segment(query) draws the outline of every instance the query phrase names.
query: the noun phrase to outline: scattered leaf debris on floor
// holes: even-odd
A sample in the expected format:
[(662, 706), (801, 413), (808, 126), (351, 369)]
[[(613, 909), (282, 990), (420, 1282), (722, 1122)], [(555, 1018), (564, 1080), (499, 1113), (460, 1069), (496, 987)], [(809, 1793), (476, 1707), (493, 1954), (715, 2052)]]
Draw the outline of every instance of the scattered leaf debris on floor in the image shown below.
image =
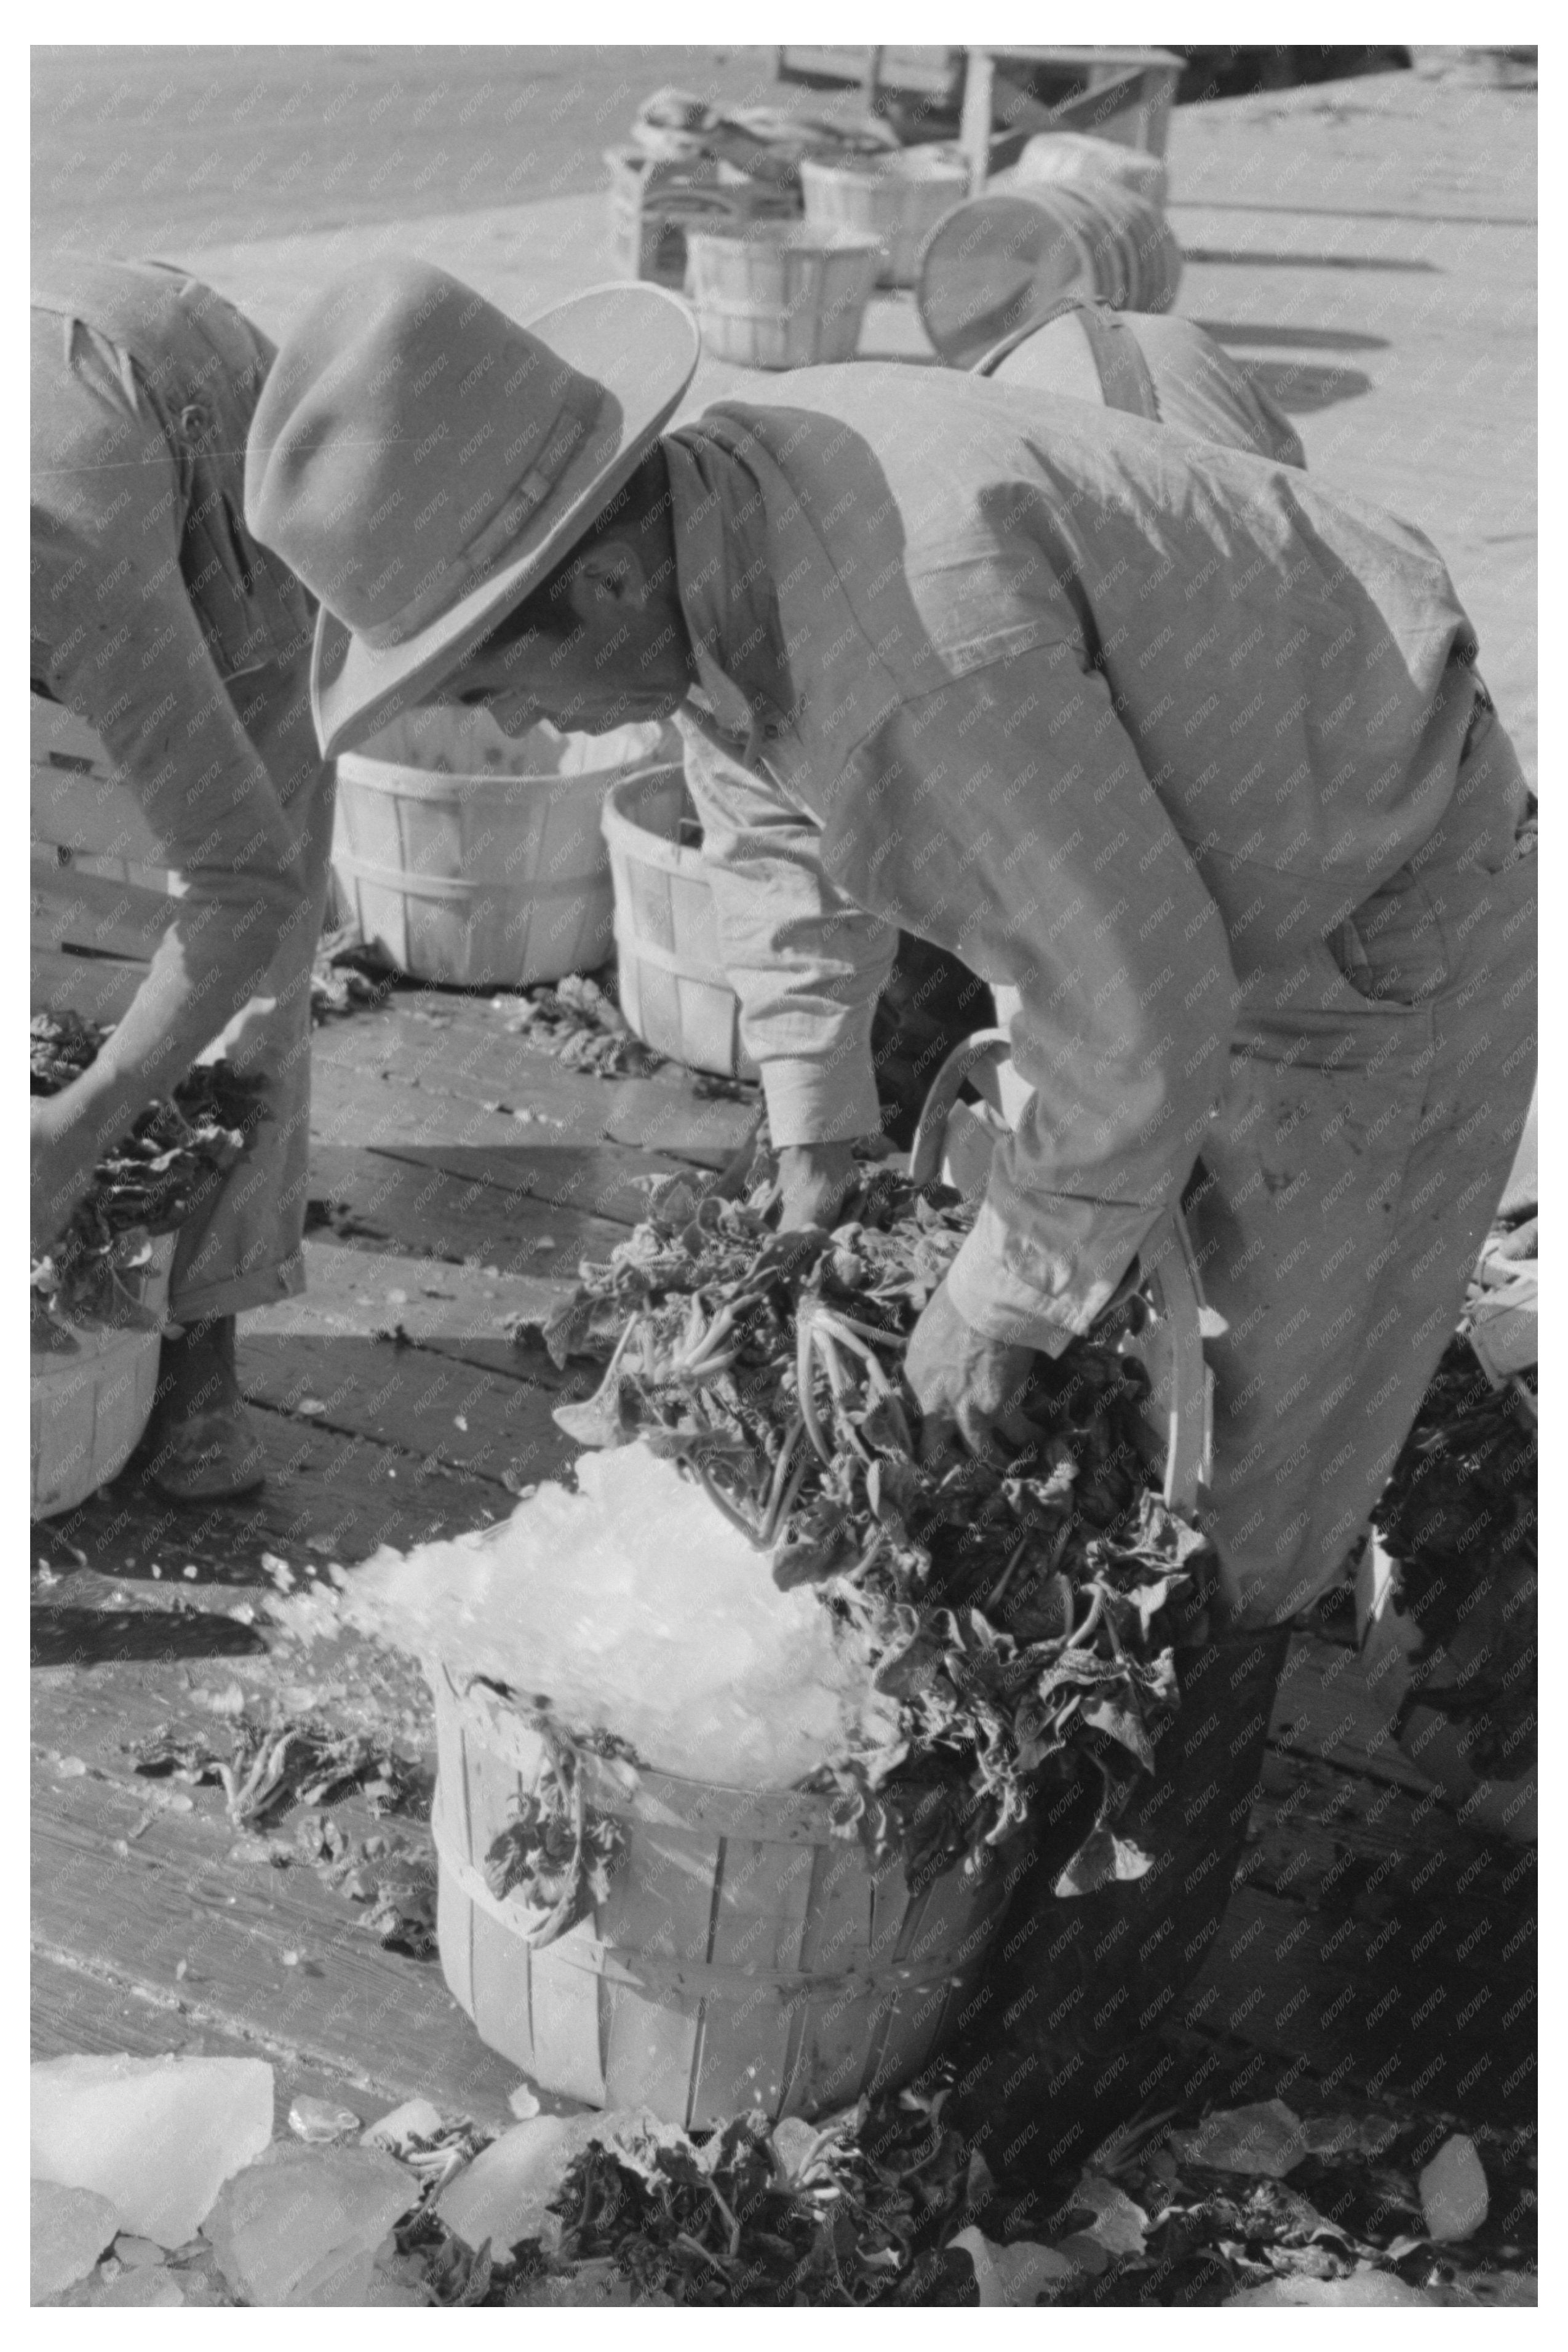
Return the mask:
[[(122, 2235), (89, 2274), (45, 2299), (66, 2304), (248, 2301), (243, 2284), (287, 2273), (289, 2216), (375, 2150), (365, 2183), (386, 2214), (397, 2203), (388, 2157), (407, 2172), (406, 2206), (376, 2248), (361, 2301), (457, 2307), (584, 2305), (1193, 2305), (1303, 2301), (1493, 2307), (1533, 2305), (1534, 2135), (1455, 2134), (1433, 2117), (1363, 2108), (1298, 2116), (1281, 2100), (1128, 2133), (1051, 2198), (1010, 2202), (942, 2118), (943, 2094), (911, 2090), (815, 2123), (739, 2116), (713, 2132), (691, 2134), (640, 2111), (527, 2121), (497, 2137), (415, 2100), (348, 2137), (358, 2117), (308, 2100), (294, 2136), (229, 2182), (200, 2238), (171, 2252)], [(443, 2218), (453, 2188), (479, 2157), (517, 2146), (516, 2239), (508, 2239), (504, 2189), (476, 2245)], [(317, 2274), (336, 2278), (335, 2249), (324, 2242)], [(367, 2261), (346, 2223), (344, 2263)], [(291, 2196), (262, 2176), (285, 2162)], [(243, 2260), (233, 2243), (235, 2213), (246, 2216)], [(133, 2290), (119, 2284), (135, 2271), (154, 2275)]]
[(613, 963), (597, 975), (569, 975), (550, 985), (540, 985), (491, 1000), (507, 1031), (559, 1060), (563, 1066), (606, 1078), (649, 1076), (663, 1066), (664, 1058), (632, 1033), (621, 1012), (614, 992)]

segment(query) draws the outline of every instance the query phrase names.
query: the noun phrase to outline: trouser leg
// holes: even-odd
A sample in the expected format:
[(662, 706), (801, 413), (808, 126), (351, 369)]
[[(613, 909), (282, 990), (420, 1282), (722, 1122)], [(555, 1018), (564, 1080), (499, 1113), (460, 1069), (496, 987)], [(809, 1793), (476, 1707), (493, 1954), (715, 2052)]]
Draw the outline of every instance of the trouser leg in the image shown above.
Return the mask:
[[(1466, 764), (1437, 856), (1391, 885), (1360, 923), (1354, 956), (1364, 996), (1349, 989), (1342, 1031), (1258, 1025), (1203, 1152), (1204, 1172), (1189, 1192), (1186, 1213), (1207, 1297), (1229, 1328), (1208, 1349), (1216, 1377), (1214, 1472), (1207, 1515), (1228, 1602), (1242, 1622), (1274, 1622), (1307, 1606), (1334, 1581), (1381, 1493), (1460, 1314), (1470, 1273), (1509, 1173), (1530, 1102), (1534, 1073), (1534, 862), (1505, 837), (1518, 766), (1494, 721)], [(1492, 824), (1481, 786), (1502, 813)]]
[(1184, 1990), (1199, 1970), (1223, 1917), (1243, 1843), (1289, 1634), (1281, 1630), (1226, 1637), (1176, 1651), (1181, 1706), (1156, 1743), (1155, 1767), (1117, 1826), (1152, 1858), (1145, 1876), (1077, 1897), (1057, 1897), (1052, 1882), (1092, 1812), (1092, 1791), (1080, 1816), (1044, 1834), (1009, 1912), (1002, 1947), (957, 2053), (953, 2116), (1000, 2175), (1083, 2161), (1106, 2130), (1157, 2096), (1174, 2070), (1158, 2040)]
[(324, 918), (332, 824), (333, 769), (319, 758), (309, 709), (308, 656), (293, 664), (236, 677), (228, 690), (279, 792), (296, 830), (298, 898), (288, 934), (270, 967), (267, 994), (239, 1015), (224, 1034), (222, 1048), (237, 1070), (261, 1080), (262, 1118), (241, 1160), (213, 1186), (181, 1229), (171, 1289), (171, 1313), (177, 1322), (228, 1316), (296, 1294), (305, 1286), (301, 1244), (308, 1177), (311, 968)]
[(1102, 2132), (1153, 2097), (1170, 2071), (1156, 2037), (1218, 1929), (1239, 1860), (1287, 1638), (1282, 1622), (1332, 1583), (1381, 1490), (1458, 1314), (1476, 1253), (1510, 1171), (1534, 1075), (1534, 866), (1514, 843), (1522, 782), (1496, 720), (1478, 730), (1434, 852), (1379, 894), (1355, 943), (1357, 985), (1324, 950), (1313, 1017), (1254, 1023), (1186, 1205), (1207, 1290), (1229, 1328), (1208, 1350), (1217, 1374), (1215, 1466), (1206, 1518), (1218, 1554), (1219, 1598), (1237, 1630), (1176, 1655), (1182, 1706), (1156, 1751), (1156, 1771), (1124, 1820), (1127, 1832), (1155, 1857), (1145, 1877), (1085, 1897), (1056, 1898), (1051, 1888), (1082, 1820), (1043, 1840), (959, 2056), (955, 2113), (998, 2170), (1082, 2159)]

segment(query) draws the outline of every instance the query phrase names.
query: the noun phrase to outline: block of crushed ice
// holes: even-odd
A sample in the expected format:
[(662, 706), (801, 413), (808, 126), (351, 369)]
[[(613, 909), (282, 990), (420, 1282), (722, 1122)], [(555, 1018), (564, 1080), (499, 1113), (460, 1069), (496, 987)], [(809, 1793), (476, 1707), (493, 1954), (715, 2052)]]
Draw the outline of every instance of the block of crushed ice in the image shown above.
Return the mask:
[(1490, 2200), (1486, 2175), (1473, 2141), (1462, 2134), (1450, 2137), (1419, 2174), (1418, 2186), (1428, 2237), (1437, 2242), (1462, 2241), (1471, 2235), (1487, 2217)]
[(126, 2270), (117, 2277), (99, 2284), (91, 2299), (95, 2305), (112, 2307), (182, 2307), (186, 2300), (178, 2276), (166, 2269), (141, 2268)]
[(355, 1625), (412, 1654), (545, 1697), (565, 1724), (611, 1730), (630, 1742), (643, 1764), (673, 1773), (752, 1789), (789, 1786), (826, 1761), (844, 1759), (868, 1734), (885, 1739), (897, 1718), (893, 1704), (873, 1693), (865, 1659), (810, 1590), (779, 1591), (763, 1555), (672, 1465), (635, 1444), (580, 1457), (578, 1494), (547, 1482), (496, 1527), (400, 1555), (385, 1548), (356, 1572), (343, 1593), (342, 1612)]
[(357, 2113), (332, 2102), (303, 2095), (293, 2099), (287, 2118), (290, 2130), (307, 2144), (328, 2144), (360, 2135), (362, 2119)]
[(384, 2152), (375, 2147), (312, 2147), (279, 2141), (259, 2161), (237, 2175), (222, 2190), (204, 2229), (225, 2278), (251, 2305), (353, 2305), (364, 2303), (374, 2261), (394, 2222), (419, 2200), (419, 2181)]
[(31, 2171), (35, 2177), (96, 2191), (117, 2207), (125, 2229), (170, 2248), (193, 2237), (225, 2180), (265, 2149), (273, 2131), (273, 2077), (270, 2063), (250, 2059), (71, 2055), (42, 2062), (31, 2068)]
[(1407, 2284), (1392, 2273), (1369, 2270), (1342, 2279), (1322, 2280), (1301, 2275), (1287, 2275), (1227, 2298), (1223, 2307), (1259, 2307), (1299, 2305), (1375, 2306), (1395, 2307), (1432, 2305), (1438, 2298)]
[(450, 2230), (476, 2251), (488, 2239), (496, 2256), (505, 2255), (519, 2241), (549, 2235), (548, 2208), (567, 2173), (590, 2139), (606, 2130), (606, 2119), (598, 2114), (571, 2117), (543, 2116), (517, 2124), (483, 2149), (439, 2196), (436, 2210)]
[(35, 2179), (31, 2183), (30, 2247), (30, 2290), (33, 2303), (61, 2291), (90, 2271), (123, 2226), (115, 2205), (93, 2190)]

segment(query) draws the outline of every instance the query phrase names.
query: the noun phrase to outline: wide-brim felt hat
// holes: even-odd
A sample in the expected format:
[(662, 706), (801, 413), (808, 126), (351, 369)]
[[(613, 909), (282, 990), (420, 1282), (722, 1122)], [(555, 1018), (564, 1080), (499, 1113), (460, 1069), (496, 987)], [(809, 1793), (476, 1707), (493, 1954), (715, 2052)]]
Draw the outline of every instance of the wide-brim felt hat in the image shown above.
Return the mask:
[(679, 297), (649, 284), (591, 288), (520, 325), (466, 285), (427, 264), (389, 259), (326, 289), (281, 346), (254, 416), (246, 453), (246, 512), (252, 532), (286, 561), (320, 601), (311, 667), (312, 707), (323, 757), (350, 748), (429, 693), (564, 559), (648, 453), (689, 385), (701, 349), (695, 320)]

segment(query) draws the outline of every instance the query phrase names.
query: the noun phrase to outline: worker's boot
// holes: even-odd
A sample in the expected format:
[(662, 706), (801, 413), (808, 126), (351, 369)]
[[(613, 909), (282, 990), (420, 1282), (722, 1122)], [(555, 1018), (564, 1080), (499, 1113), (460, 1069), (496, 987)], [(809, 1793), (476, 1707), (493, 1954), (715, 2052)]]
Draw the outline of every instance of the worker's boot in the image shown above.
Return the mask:
[(977, 2145), (998, 2180), (1012, 2180), (1082, 2161), (1105, 2135), (1174, 2086), (1175, 2061), (1160, 2050), (1160, 2031), (1201, 1966), (1225, 1910), (1242, 1849), (1289, 1636), (1286, 1629), (1227, 1635), (1175, 1653), (1182, 1704), (1155, 1747), (1156, 1766), (1116, 1826), (1154, 1859), (1145, 1875), (1082, 1896), (1056, 1897), (1051, 1885), (1092, 1817), (1092, 1798), (1054, 1826), (1047, 1823), (956, 2057), (957, 2081), (946, 2114)]
[(235, 1318), (214, 1318), (164, 1336), (161, 1350), (157, 1398), (142, 1453), (142, 1474), (161, 1494), (178, 1501), (217, 1501), (251, 1493), (265, 1481), (265, 1459), (258, 1431), (240, 1391), (236, 1370)]

